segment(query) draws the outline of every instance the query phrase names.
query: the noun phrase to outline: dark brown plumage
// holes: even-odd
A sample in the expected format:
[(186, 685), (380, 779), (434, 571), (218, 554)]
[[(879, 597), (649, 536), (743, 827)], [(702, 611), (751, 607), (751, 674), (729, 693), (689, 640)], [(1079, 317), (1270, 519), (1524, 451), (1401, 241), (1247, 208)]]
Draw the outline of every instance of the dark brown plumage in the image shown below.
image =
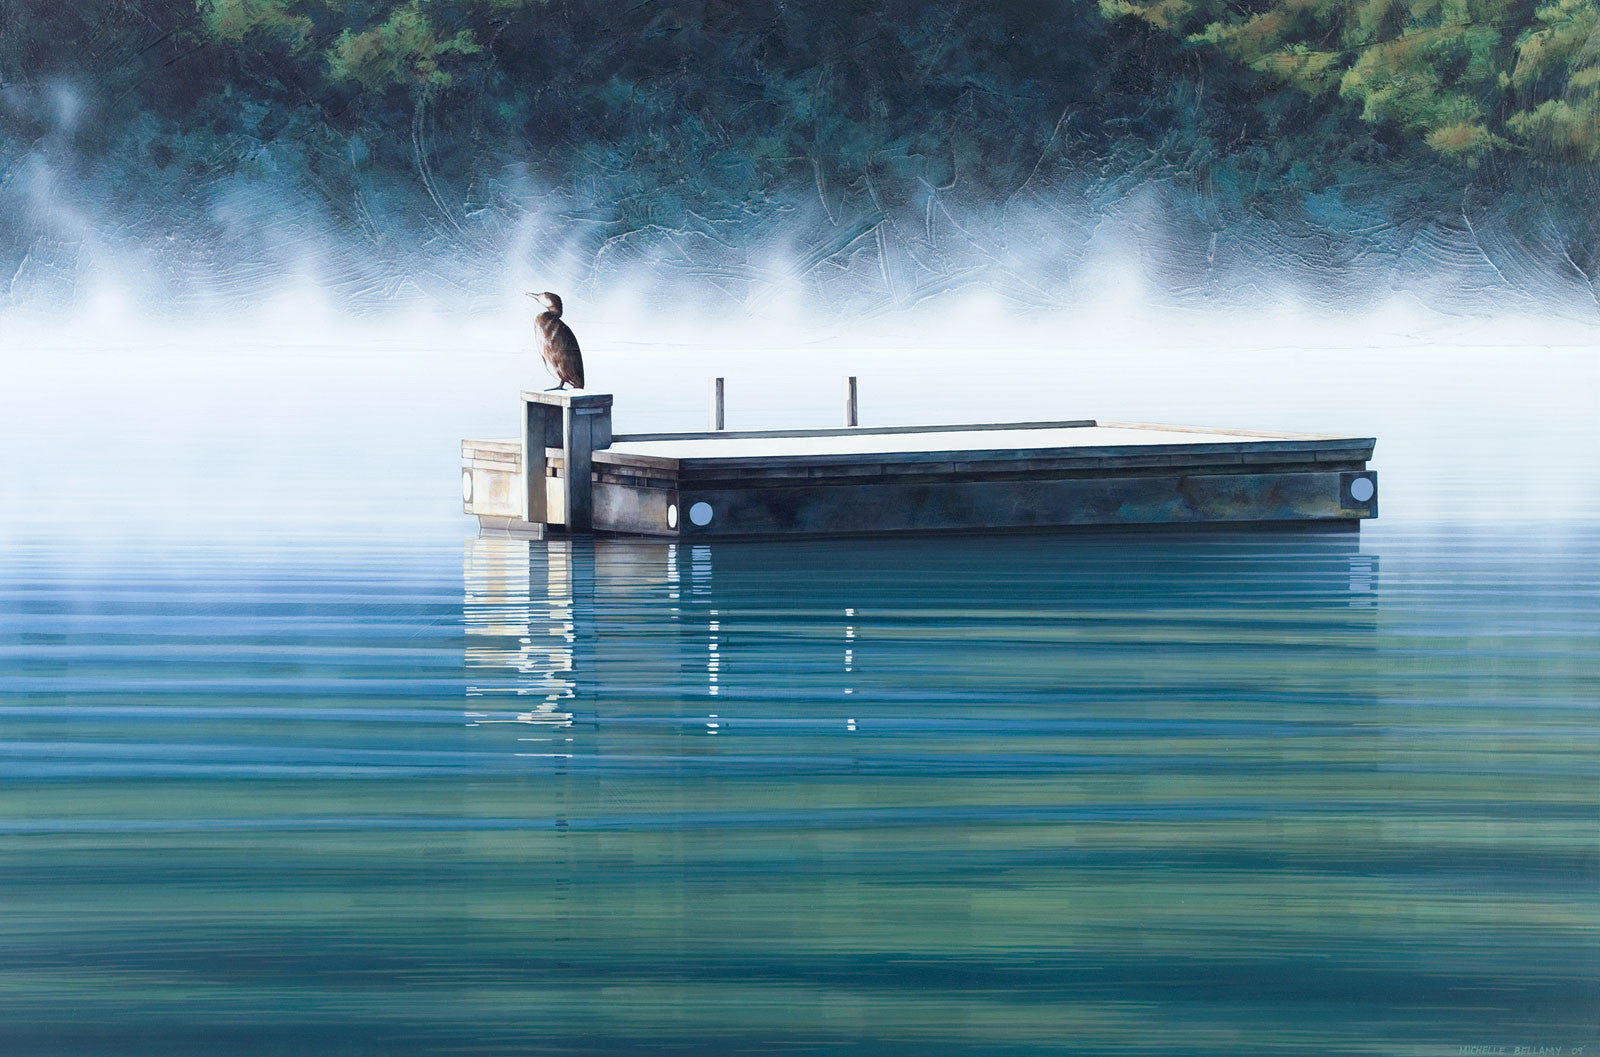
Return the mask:
[(529, 293), (547, 309), (536, 317), (536, 326), (540, 351), (546, 365), (561, 383), (552, 389), (563, 389), (569, 384), (578, 389), (584, 388), (584, 370), (579, 344), (571, 329), (562, 321), (562, 300), (555, 293)]

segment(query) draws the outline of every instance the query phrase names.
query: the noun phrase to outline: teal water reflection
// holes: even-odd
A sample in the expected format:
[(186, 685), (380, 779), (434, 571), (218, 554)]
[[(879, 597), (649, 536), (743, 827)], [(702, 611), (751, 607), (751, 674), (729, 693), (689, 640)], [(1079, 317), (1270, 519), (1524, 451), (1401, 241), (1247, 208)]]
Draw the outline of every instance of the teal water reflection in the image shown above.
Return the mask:
[(1590, 534), (1353, 537), (1294, 533), (713, 544), (475, 541), (289, 551), (159, 550), (114, 562), (48, 546), (15, 551), (0, 572), (0, 1052), (33, 1054), (786, 1053), (1454, 1053), (1463, 1046), (1599, 1044), (1600, 539)]

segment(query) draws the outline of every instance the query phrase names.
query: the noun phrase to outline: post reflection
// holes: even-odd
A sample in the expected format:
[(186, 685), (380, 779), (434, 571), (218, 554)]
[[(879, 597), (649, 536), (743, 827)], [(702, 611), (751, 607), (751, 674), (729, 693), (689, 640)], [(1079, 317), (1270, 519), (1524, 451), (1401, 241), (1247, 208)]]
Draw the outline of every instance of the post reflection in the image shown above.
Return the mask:
[(576, 684), (573, 677), (576, 630), (573, 597), (573, 559), (569, 544), (559, 543), (541, 547), (541, 575), (537, 587), (529, 541), (500, 538), (479, 538), (468, 542), (463, 565), (463, 628), (467, 643), (464, 652), (468, 699), (480, 699), (482, 707), (466, 711), (469, 725), (516, 723), (541, 728), (546, 732), (518, 740), (564, 745), (572, 739), (564, 733), (572, 724)]

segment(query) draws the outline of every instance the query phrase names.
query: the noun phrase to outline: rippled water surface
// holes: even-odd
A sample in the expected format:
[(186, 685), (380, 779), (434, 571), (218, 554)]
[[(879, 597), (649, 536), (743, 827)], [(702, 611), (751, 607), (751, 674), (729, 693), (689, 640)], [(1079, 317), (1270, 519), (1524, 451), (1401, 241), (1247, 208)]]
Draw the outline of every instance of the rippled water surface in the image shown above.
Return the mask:
[[(1582, 349), (1407, 364), (1385, 349), (1284, 366), (1277, 351), (1229, 360), (1073, 361), (995, 404), (994, 417), (1046, 418), (1068, 407), (1116, 417), (1376, 433), (1385, 516), (1359, 534), (1050, 535), (695, 545), (477, 540), (455, 499), (458, 436), (506, 433), (512, 358), (486, 383), (433, 354), (357, 363), (315, 356), (204, 357), (186, 349), (124, 358), (29, 357), (31, 385), (0, 394), (0, 949), (0, 1055), (803, 1054), (1435, 1054), (1600, 1051), (1600, 448), (1596, 360)], [(618, 392), (624, 425), (681, 425), (643, 394)], [(663, 385), (660, 407), (696, 410), (697, 378)], [(914, 391), (896, 417), (959, 417)], [(797, 407), (764, 417), (811, 425)]]
[(0, 1039), (15, 1053), (268, 1053), (729, 1052), (1012, 1053), (1458, 1052), (1463, 1044), (1583, 1045), (1596, 1039), (1597, 540), (1581, 533), (1543, 539), (1473, 536), (1366, 543), (1353, 536), (1052, 537), (698, 545), (470, 540), (466, 544), (129, 554), (112, 563), (57, 550), (12, 552), (4, 565), (0, 833)]

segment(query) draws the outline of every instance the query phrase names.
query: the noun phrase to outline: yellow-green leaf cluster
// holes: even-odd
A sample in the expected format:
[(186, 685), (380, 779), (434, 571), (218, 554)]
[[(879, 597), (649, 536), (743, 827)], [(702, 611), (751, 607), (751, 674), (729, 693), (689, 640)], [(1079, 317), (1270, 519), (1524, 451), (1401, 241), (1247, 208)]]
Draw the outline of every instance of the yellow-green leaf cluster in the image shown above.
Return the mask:
[(1537, 26), (1524, 32), (1518, 42), (1516, 63), (1509, 81), (1522, 95), (1538, 101), (1508, 117), (1507, 126), (1523, 141), (1537, 144), (1563, 158), (1591, 161), (1600, 160), (1600, 4), (1593, 0), (1559, 0), (1536, 11)]
[(488, 62), (484, 41), (509, 19), (532, 16), (526, 10), (544, 5), (542, 0), (312, 0), (196, 0), (204, 29), (215, 39), (250, 51), (273, 37), (285, 42), (311, 76), (376, 93), (399, 87), (425, 93), (448, 87), (470, 66)]
[(1098, 0), (1105, 17), (1134, 17), (1197, 45), (1213, 47), (1233, 60), (1330, 106), (1340, 99), (1368, 122), (1403, 129), (1447, 157), (1470, 160), (1492, 151), (1516, 148), (1541, 156), (1595, 161), (1600, 152), (1600, 0), (1558, 0), (1539, 6), (1526, 0), (1272, 0), (1243, 7), (1221, 0)]
[(381, 89), (397, 85), (407, 85), (422, 88), (443, 88), (453, 81), (449, 66), (454, 58), (478, 54), (482, 49), (469, 29), (462, 29), (450, 36), (443, 36), (425, 12), (421, 0), (411, 0), (393, 10), (383, 21), (359, 33), (344, 29), (328, 52), (329, 71), (334, 80), (355, 82), (367, 88)]
[(310, 19), (291, 10), (293, 0), (199, 0), (199, 10), (206, 27), (216, 38), (232, 42), (240, 42), (253, 33), (277, 36), (287, 42), (293, 51), (308, 45), (314, 26)]

